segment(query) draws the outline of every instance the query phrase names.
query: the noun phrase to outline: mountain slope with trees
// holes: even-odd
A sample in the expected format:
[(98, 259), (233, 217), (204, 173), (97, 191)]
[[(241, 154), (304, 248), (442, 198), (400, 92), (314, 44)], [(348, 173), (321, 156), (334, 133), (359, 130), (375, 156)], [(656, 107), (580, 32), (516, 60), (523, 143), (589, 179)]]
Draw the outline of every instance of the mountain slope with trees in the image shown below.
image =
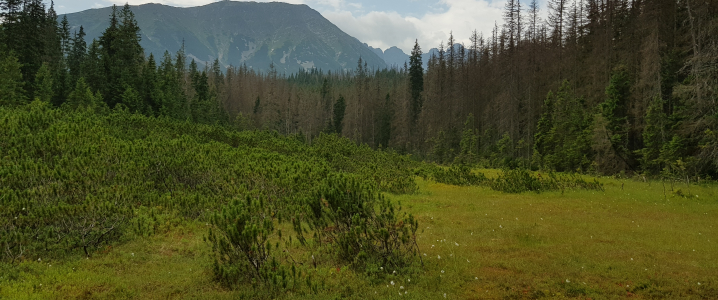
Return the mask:
[[(184, 44), (186, 55), (202, 66), (218, 59), (223, 70), (230, 65), (238, 67), (244, 65), (256, 71), (268, 71), (271, 63), (279, 73), (293, 73), (301, 69), (319, 69), (337, 71), (353, 68), (360, 56), (374, 68), (383, 68), (387, 65), (361, 42), (345, 33), (314, 10), (305, 5), (295, 5), (276, 2), (268, 3), (221, 1), (198, 7), (180, 8), (157, 4), (147, 4), (131, 7), (140, 28), (141, 44), (147, 55), (161, 56), (165, 51), (177, 52)], [(80, 25), (84, 27), (87, 43), (100, 36), (107, 26), (111, 8), (99, 8), (66, 15), (72, 32), (79, 30)]]

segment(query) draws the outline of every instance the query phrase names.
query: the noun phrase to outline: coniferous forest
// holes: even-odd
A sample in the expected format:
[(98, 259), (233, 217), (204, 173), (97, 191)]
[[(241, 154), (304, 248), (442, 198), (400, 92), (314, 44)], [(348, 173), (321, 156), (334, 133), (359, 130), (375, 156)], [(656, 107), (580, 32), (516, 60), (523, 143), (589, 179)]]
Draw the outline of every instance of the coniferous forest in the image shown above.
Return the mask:
[[(374, 70), (360, 59), (353, 70), (299, 70), (295, 73), (258, 72), (244, 66), (223, 66), (218, 62), (199, 62), (189, 59), (182, 48), (175, 53), (146, 53), (140, 45), (140, 31), (130, 6), (113, 7), (108, 26), (99, 38), (87, 43), (83, 27), (72, 31), (66, 19), (41, 0), (0, 0), (0, 272), (9, 278), (20, 278), (22, 262), (73, 257), (92, 257), (107, 246), (164, 233), (187, 220), (206, 224), (212, 280), (224, 287), (269, 285), (263, 297), (273, 298), (282, 293), (313, 294), (326, 287), (310, 270), (320, 264), (349, 266), (371, 277), (425, 265), (416, 239), (420, 221), (382, 193), (409, 195), (418, 192), (417, 177), (458, 186), (481, 185), (506, 193), (574, 189), (604, 191), (603, 183), (584, 181), (582, 175), (638, 178), (687, 183), (699, 182), (718, 178), (718, 2), (690, 0), (548, 0), (548, 7), (507, 0), (502, 21), (490, 32), (473, 32), (469, 44), (458, 44), (452, 35), (424, 65), (422, 47), (417, 40), (408, 62), (401, 68)], [(472, 172), (472, 168), (504, 169), (496, 179)], [(551, 177), (533, 177), (532, 171), (549, 173)], [(526, 185), (518, 190), (512, 180)]]
[[(295, 74), (259, 73), (242, 66), (220, 66), (218, 62), (190, 62), (182, 51), (146, 56), (139, 44), (139, 29), (129, 7), (114, 10), (103, 36), (87, 45), (82, 28), (74, 32), (40, 1), (3, 1), (3, 15), (4, 105), (17, 105), (39, 99), (58, 107), (92, 103), (111, 109), (119, 107), (148, 116), (161, 116), (207, 124), (220, 124), (247, 129), (268, 129), (284, 134), (301, 134), (309, 141), (323, 133), (335, 133), (375, 148), (389, 148), (441, 163), (466, 162), (494, 167), (517, 167), (586, 173), (615, 174), (623, 172), (651, 176), (715, 177), (718, 164), (716, 73), (716, 3), (696, 1), (552, 1), (544, 8), (511, 0), (506, 3), (503, 24), (489, 33), (474, 32), (469, 45), (456, 44), (452, 36), (429, 61), (427, 70), (423, 70), (420, 44), (416, 43), (410, 62), (401, 69), (372, 70), (360, 60), (353, 71), (301, 70)], [(548, 20), (541, 20), (541, 10), (547, 10)]]

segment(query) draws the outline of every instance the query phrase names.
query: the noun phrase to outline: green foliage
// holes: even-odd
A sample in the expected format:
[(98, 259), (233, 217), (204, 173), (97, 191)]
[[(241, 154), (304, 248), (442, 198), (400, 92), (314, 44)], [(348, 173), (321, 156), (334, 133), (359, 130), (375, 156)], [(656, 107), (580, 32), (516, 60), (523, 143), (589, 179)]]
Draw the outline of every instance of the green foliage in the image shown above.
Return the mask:
[(366, 146), (359, 146), (346, 139), (335, 136), (320, 137), (311, 147), (292, 137), (283, 137), (274, 132), (239, 132), (219, 126), (209, 126), (163, 118), (153, 118), (120, 110), (96, 115), (98, 101), (81, 78), (63, 110), (50, 109), (49, 104), (38, 101), (18, 108), (0, 107), (0, 123), (4, 130), (0, 132), (0, 190), (0, 243), (4, 249), (1, 260), (12, 261), (61, 256), (78, 252), (90, 256), (101, 246), (117, 242), (127, 233), (141, 236), (164, 230), (164, 222), (176, 223), (175, 218), (206, 219), (236, 195), (251, 191), (271, 208), (273, 216), (302, 216), (303, 199), (311, 198), (324, 178), (332, 172), (349, 172), (383, 190), (397, 193), (414, 192), (417, 188), (410, 170), (411, 160), (390, 151), (375, 151)]
[(344, 175), (330, 175), (322, 185), (310, 205), (314, 216), (312, 221), (316, 236), (323, 243), (328, 243), (332, 252), (340, 262), (348, 263), (361, 270), (372, 264), (388, 267), (400, 268), (409, 266), (414, 262), (414, 258), (418, 253), (418, 246), (416, 242), (416, 232), (418, 228), (418, 223), (412, 215), (400, 214), (402, 207), (397, 207), (381, 195), (376, 193), (372, 187), (352, 177)]
[(102, 98), (101, 94), (98, 92), (94, 95), (85, 81), (84, 78), (80, 78), (77, 82), (74, 90), (70, 94), (66, 102), (63, 103), (62, 107), (71, 110), (92, 110), (99, 113), (103, 113), (107, 111), (107, 107)]
[(0, 106), (14, 106), (26, 103), (25, 92), (23, 88), (24, 83), (22, 79), (21, 66), (17, 58), (13, 53), (8, 53), (0, 50)]
[(534, 140), (533, 162), (539, 167), (544, 169), (562, 171), (575, 171), (584, 172), (589, 169), (593, 158), (591, 147), (591, 125), (593, 121), (584, 104), (584, 100), (574, 95), (568, 82), (565, 81), (556, 93), (549, 93), (544, 104), (544, 113), (539, 120)]
[(239, 282), (253, 282), (272, 283), (277, 276), (283, 277), (279, 280), (286, 280), (286, 271), (282, 268), (278, 273), (276, 258), (272, 251), (279, 251), (272, 244), (271, 238), (275, 235), (275, 222), (273, 210), (264, 198), (257, 199), (247, 196), (245, 201), (236, 199), (211, 218), (212, 225), (207, 240), (211, 245), (215, 257), (213, 267), (215, 277), (224, 284), (230, 286)]
[(317, 155), (326, 160), (333, 171), (347, 173), (353, 173), (373, 181), (380, 191), (398, 194), (413, 193), (417, 191), (418, 187), (413, 178), (413, 174), (411, 170), (415, 163), (405, 156), (400, 155), (393, 150), (375, 151), (365, 145), (356, 145), (351, 141), (336, 135), (322, 134), (313, 141), (312, 150)]
[(619, 157), (626, 161), (629, 159), (628, 138), (628, 114), (627, 107), (630, 95), (630, 79), (627, 70), (622, 66), (615, 69), (605, 92), (606, 96), (606, 100), (599, 106), (603, 117), (607, 122), (606, 127), (612, 147)]
[(120, 103), (124, 104), (128, 108), (130, 112), (137, 113), (142, 113), (144, 110), (144, 103), (140, 97), (139, 93), (134, 89), (128, 85), (125, 89), (120, 98), (121, 102)]
[(383, 105), (377, 119), (377, 123), (378, 132), (375, 147), (388, 147), (391, 139), (392, 133), (392, 124), (394, 117), (394, 109), (392, 100), (390, 94), (387, 94)]
[(478, 140), (477, 135), (474, 129), (474, 119), (473, 114), (469, 114), (464, 124), (464, 131), (463, 129), (460, 145), (460, 153), (456, 156), (454, 160), (454, 164), (465, 164), (472, 165), (478, 162), (477, 145)]
[(561, 190), (562, 192), (567, 189), (603, 190), (602, 184), (595, 180), (591, 182), (585, 181), (580, 175), (574, 174), (561, 174), (551, 172), (544, 176), (540, 172), (535, 175), (525, 169), (515, 169), (513, 170), (505, 170), (495, 179), (490, 181), (489, 185), (491, 189), (508, 193), (520, 193), (530, 191), (539, 193), (545, 191)]
[(35, 81), (35, 98), (41, 101), (50, 103), (53, 97), (53, 81), (48, 64), (43, 64), (36, 74)]
[(422, 93), (424, 89), (424, 72), (422, 60), (422, 51), (417, 40), (411, 54), (410, 59), (409, 78), (410, 82), (411, 98), (410, 107), (412, 124), (416, 124), (417, 121), (422, 109), (423, 103)]
[[(345, 100), (343, 96), (340, 96), (338, 100), (337, 100), (334, 105), (333, 128), (333, 132), (342, 135), (343, 129), (343, 122), (345, 114), (346, 106)], [(258, 100), (259, 102), (259, 97)]]
[(644, 148), (636, 152), (641, 156), (639, 160), (644, 172), (649, 175), (656, 175), (662, 168), (663, 163), (659, 157), (669, 135), (668, 119), (664, 111), (664, 105), (665, 101), (661, 98), (657, 96), (653, 100), (646, 114), (646, 126), (642, 134), (643, 140)]
[(437, 182), (447, 184), (459, 186), (477, 186), (487, 182), (488, 178), (482, 173), (474, 173), (469, 166), (461, 164), (455, 164), (447, 168), (442, 167), (429, 164), (426, 164), (417, 170), (417, 174), (427, 179), (431, 179)]

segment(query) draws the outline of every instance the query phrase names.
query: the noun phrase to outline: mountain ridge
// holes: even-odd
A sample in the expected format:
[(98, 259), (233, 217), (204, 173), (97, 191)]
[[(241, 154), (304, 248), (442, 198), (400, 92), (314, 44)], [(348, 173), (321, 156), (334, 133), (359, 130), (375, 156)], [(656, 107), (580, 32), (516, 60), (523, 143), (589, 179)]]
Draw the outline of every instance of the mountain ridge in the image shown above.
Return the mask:
[[(223, 67), (245, 65), (249, 68), (260, 71), (268, 71), (272, 62), (277, 72), (292, 73), (301, 69), (344, 70), (353, 69), (360, 56), (372, 68), (385, 68), (387, 64), (359, 40), (345, 33), (315, 10), (304, 4), (297, 5), (277, 2), (266, 3), (248, 2), (220, 1), (201, 6), (185, 8), (152, 3), (131, 7), (141, 31), (142, 45), (147, 55), (152, 53), (159, 58), (166, 50), (173, 54), (184, 45), (186, 55), (200, 63), (210, 63), (217, 59)], [(105, 7), (66, 15), (73, 31), (79, 30), (79, 25), (84, 27), (88, 42), (99, 37), (108, 25), (112, 7)]]

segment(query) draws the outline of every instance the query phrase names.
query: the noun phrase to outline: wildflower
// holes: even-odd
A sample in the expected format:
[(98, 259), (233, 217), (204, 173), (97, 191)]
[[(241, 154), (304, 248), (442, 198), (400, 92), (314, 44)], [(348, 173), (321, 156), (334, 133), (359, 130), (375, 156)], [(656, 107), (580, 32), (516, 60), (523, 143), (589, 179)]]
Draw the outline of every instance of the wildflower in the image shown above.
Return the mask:
[(395, 269), (392, 274), (396, 274), (396, 273)]
[(446, 293), (443, 294), (444, 298), (446, 298)]
[(441, 270), (442, 275), (444, 273), (446, 272), (443, 270)]
[(383, 270), (383, 267), (380, 267), (380, 270)]
[(437, 255), (437, 258), (440, 259), (441, 259), (440, 255)]
[(503, 228), (501, 224), (499, 227), (499, 228)]
[(566, 283), (570, 283), (569, 279), (566, 279)]
[(431, 248), (432, 248), (436, 245), (432, 245)]
[(455, 246), (459, 246), (460, 245), (456, 242), (455, 241)]
[(475, 280), (478, 280), (478, 277), (475, 277)]
[(701, 285), (701, 283), (699, 282), (696, 284)]
[(408, 282), (410, 282), (410, 279), (407, 279)]
[(391, 281), (390, 283), (392, 286), (395, 285), (394, 281)]
[(399, 289), (404, 289), (404, 287), (402, 286), (400, 286)]

